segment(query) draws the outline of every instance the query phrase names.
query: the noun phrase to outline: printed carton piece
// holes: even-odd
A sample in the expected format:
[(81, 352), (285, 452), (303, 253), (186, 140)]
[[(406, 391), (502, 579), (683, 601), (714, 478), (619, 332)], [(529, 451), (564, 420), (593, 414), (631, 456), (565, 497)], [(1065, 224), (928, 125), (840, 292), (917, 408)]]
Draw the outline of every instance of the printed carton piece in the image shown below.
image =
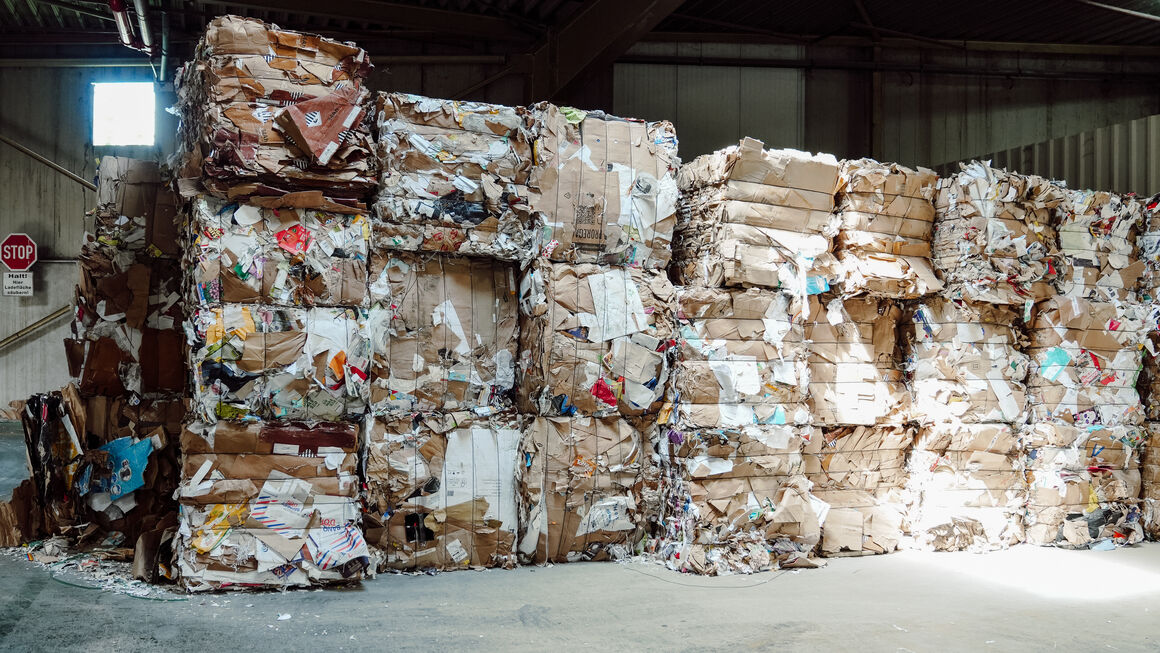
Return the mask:
[(1060, 272), (1055, 281), (1060, 296), (1085, 298), (1097, 301), (1127, 301), (1136, 299), (1136, 288), (1147, 264), (1136, 256), (1136, 232), (1143, 220), (1142, 205), (1135, 198), (1101, 191), (1068, 191), (1054, 212), (1054, 221), (1059, 240)]
[(1007, 424), (942, 422), (921, 427), (907, 462), (911, 507), (909, 519), (916, 547), (939, 551), (986, 551), (1008, 547), (1023, 541), (1023, 516), (1027, 499), (1027, 480), (1024, 474), (1024, 461), (1017, 431)]
[(464, 412), (368, 419), (366, 470), (368, 513), (365, 517), (367, 539), (385, 553), (379, 567), (386, 569), (460, 569), (470, 567), (511, 567), (515, 566), (520, 496), (517, 479), (525, 459), (520, 454), (523, 418), (509, 413), (485, 418)]
[(1140, 424), (1144, 419), (1144, 409), (1136, 388), (1141, 365), (1142, 348), (1147, 337), (1146, 307), (1138, 304), (1102, 303), (1076, 298), (1055, 297), (1036, 305), (1028, 330), (1029, 344), (1026, 350), (1031, 362), (1027, 385), (1029, 414), (1033, 421), (1059, 421), (1078, 424), (1106, 426)]
[(670, 430), (661, 445), (661, 456), (669, 470), (666, 481), (661, 556), (670, 568), (704, 574), (748, 573), (807, 563), (809, 554), (820, 541), (819, 520), (824, 518), (825, 505), (811, 495), (802, 454), (803, 443), (811, 437), (811, 429), (793, 426), (752, 425), (735, 428), (709, 429), (682, 432)]
[(521, 278), (520, 307), (521, 314), (518, 401), (521, 412), (544, 415), (636, 415), (658, 412), (664, 395), (669, 371), (669, 351), (673, 344), (674, 287), (663, 273), (634, 268), (606, 267), (590, 264), (551, 263), (538, 258)]
[(190, 320), (190, 353), (193, 378), (192, 412), (201, 420), (256, 418), (267, 419), (358, 420), (367, 404), (370, 349), (365, 330), (366, 311), (352, 308), (281, 308), (268, 306), (228, 304), (218, 307), (196, 309)]
[(809, 344), (810, 397), (809, 401), (814, 424), (827, 426), (850, 425), (898, 424), (909, 420), (910, 398), (904, 382), (904, 376), (896, 363), (896, 327), (902, 310), (892, 301), (864, 297), (844, 299), (826, 296), (821, 298), (809, 297), (804, 336)]
[(477, 255), (517, 261), (527, 259), (533, 252), (528, 183), (534, 161), (535, 126), (530, 112), (524, 108), (481, 103), (442, 100), (401, 93), (379, 93), (376, 97), (375, 122), (377, 128), (376, 153), (381, 162), (382, 172), (375, 207), (377, 246), (394, 249)]
[(522, 563), (567, 562), (624, 558), (631, 553), (642, 521), (642, 467), (647, 454), (643, 434), (630, 421), (616, 417), (576, 417), (534, 417), (526, 430), (520, 446), (520, 514), (517, 553)]
[(531, 107), (537, 133), (535, 165), (529, 179), (531, 207), (535, 215), (536, 255), (563, 262), (664, 268), (670, 261), (677, 206), (678, 141), (671, 122), (646, 122), (541, 103)]
[(756, 288), (744, 289), (721, 289), (682, 287), (676, 290), (677, 313), (676, 352), (669, 392), (678, 427), (688, 430), (739, 427), (755, 424), (809, 424), (811, 418), (806, 399), (809, 386), (808, 349), (805, 340), (800, 303), (788, 294)]
[(910, 306), (904, 322), (907, 357), (904, 367), (908, 372), (915, 421), (925, 424), (954, 422), (971, 423), (1013, 423), (1022, 420), (1026, 405), (1025, 381), (1028, 373), (1029, 359), (1020, 349), (1021, 331), (1017, 330), (1018, 313), (1009, 307), (933, 297)]
[(190, 260), (188, 284), (191, 304), (207, 306), (225, 303), (262, 304), (284, 306), (363, 306), (367, 298), (367, 267), (370, 227), (367, 216), (355, 213), (334, 213), (308, 208), (264, 208), (250, 204), (226, 203), (208, 196), (200, 196), (192, 202), (188, 255)]
[(376, 250), (371, 259), (369, 295), (373, 304), (367, 319), (367, 334), (372, 346), (370, 401), (375, 414), (409, 414), (413, 412), (473, 410), (480, 414), (511, 407), (516, 373), (518, 313), (517, 278), (513, 264), (486, 258), (455, 257)]
[(1140, 507), (1141, 477), (1139, 452), (1149, 433), (1141, 426), (1129, 425), (1096, 427), (1042, 422), (1028, 425), (1021, 435), (1029, 488), (1025, 520), (1028, 543), (1085, 549), (1102, 540), (1111, 540), (1114, 545), (1134, 544), (1142, 540), (1144, 533)]
[(850, 296), (864, 293), (875, 297), (917, 298), (940, 290), (944, 287), (932, 268), (930, 242), (935, 213), (932, 201), (938, 178), (933, 171), (923, 168), (914, 170), (895, 163), (880, 163), (871, 159), (844, 160), (841, 165), (836, 196), (841, 223), (834, 249), (840, 264), (843, 294)]
[(887, 426), (853, 426), (825, 429), (805, 443), (803, 453), (804, 471), (820, 509), (821, 542), (820, 551), (823, 556), (887, 553), (897, 550), (906, 528), (906, 453), (915, 436), (915, 428), (907, 426), (891, 425)]
[(673, 252), (675, 277), (685, 286), (756, 286), (785, 290), (797, 295), (825, 292), (837, 279), (837, 261), (831, 253), (831, 238), (837, 233), (839, 217), (833, 213), (839, 163), (832, 155), (814, 155), (794, 150), (764, 150), (762, 142), (746, 137), (739, 144), (695, 159), (681, 168), (680, 179), (681, 193)]
[(951, 177), (940, 179), (935, 203), (936, 217), (932, 246), (933, 261), (945, 284), (944, 296), (1000, 304), (1023, 305), (1027, 302), (1043, 299), (1055, 294), (1049, 284), (1058, 273), (1058, 240), (1052, 225), (1052, 212), (1064, 199), (1064, 189), (1048, 180), (1034, 175), (1022, 175), (991, 167), (985, 162), (960, 163), (961, 171)]
[(372, 67), (364, 51), (354, 46), (313, 35), (287, 31), (261, 21), (233, 16), (221, 16), (211, 21), (195, 50), (195, 58), (180, 68), (175, 80), (181, 123), (179, 134), (184, 154), (178, 186), (189, 197), (202, 190), (225, 199), (277, 200), (280, 196), (296, 194), (300, 205), (316, 208), (359, 210), (361, 199), (374, 191), (376, 177), (369, 126), (364, 107), (370, 98), (362, 84)]

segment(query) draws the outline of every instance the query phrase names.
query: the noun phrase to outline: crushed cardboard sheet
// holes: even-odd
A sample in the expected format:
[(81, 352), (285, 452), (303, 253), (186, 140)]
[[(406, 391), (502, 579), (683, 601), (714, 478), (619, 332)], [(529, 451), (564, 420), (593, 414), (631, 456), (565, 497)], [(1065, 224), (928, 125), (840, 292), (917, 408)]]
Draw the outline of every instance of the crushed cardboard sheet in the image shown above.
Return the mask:
[(968, 423), (1012, 423), (1020, 420), (1026, 409), (1025, 382), (1029, 367), (1029, 358), (1020, 349), (1023, 336), (1018, 327), (1019, 313), (1006, 306), (931, 297), (907, 307), (908, 314), (902, 323), (905, 329), (906, 359), (904, 363), (913, 400), (914, 420), (922, 424), (959, 422)]
[(1060, 269), (1055, 281), (1060, 296), (1079, 297), (1099, 301), (1135, 301), (1135, 288), (1147, 264), (1136, 256), (1136, 233), (1143, 220), (1142, 204), (1132, 196), (1123, 196), (1107, 192), (1068, 190), (1062, 203), (1057, 206), (1053, 215), (1059, 241)]
[(415, 411), (473, 411), (480, 415), (512, 407), (516, 373), (518, 317), (517, 272), (511, 263), (478, 257), (449, 257), (423, 253), (376, 250), (370, 260), (370, 294), (372, 305), (367, 318), (367, 336), (371, 342), (370, 401), (373, 413), (408, 415)]
[(231, 201), (245, 199), (277, 209), (288, 198), (302, 207), (354, 212), (366, 209), (361, 202), (376, 186), (376, 159), (372, 155), (369, 114), (369, 93), (363, 85), (373, 66), (364, 51), (353, 45), (305, 33), (286, 31), (260, 21), (236, 16), (219, 16), (211, 21), (194, 51), (194, 58), (179, 69), (175, 79), (182, 160), (176, 174), (181, 194), (189, 198), (203, 191)]
[(466, 412), (368, 419), (366, 465), (368, 514), (363, 517), (369, 543), (382, 551), (380, 570), (451, 569), (501, 567), (515, 567), (520, 504), (519, 467), (524, 418), (510, 413), (482, 418)]
[(1064, 199), (1064, 189), (1049, 180), (1033, 175), (1023, 175), (991, 167), (988, 162), (960, 163), (961, 172), (939, 180), (932, 247), (933, 261), (945, 284), (944, 297), (1021, 306), (1030, 301), (1045, 299), (1054, 294), (1050, 283), (1058, 273), (1058, 239), (1052, 225), (1052, 212)]
[(537, 133), (536, 160), (529, 179), (531, 207), (534, 213), (535, 245), (533, 255), (558, 262), (583, 263), (663, 269), (670, 261), (677, 208), (678, 137), (669, 121), (649, 122), (612, 116), (599, 111), (583, 111), (542, 102), (530, 107)]
[(1028, 325), (1029, 344), (1026, 351), (1032, 362), (1027, 383), (1028, 409), (1032, 421), (1062, 421), (1085, 425), (1135, 425), (1144, 422), (1144, 410), (1136, 386), (1142, 363), (1142, 354), (1147, 338), (1146, 320), (1148, 307), (1139, 304), (1095, 302), (1077, 298), (1054, 297), (1036, 305)]
[(704, 429), (738, 427), (754, 424), (809, 424), (811, 417), (806, 401), (809, 381), (808, 358), (800, 303), (786, 293), (757, 288), (743, 289), (724, 289), (681, 287), (676, 289), (677, 319), (676, 336), (677, 346), (669, 387), (669, 400), (657, 421), (672, 423), (683, 429)]
[(528, 183), (533, 164), (537, 129), (527, 108), (472, 102), (441, 100), (410, 94), (381, 92), (375, 97), (376, 153), (383, 167), (375, 205), (375, 244), (384, 248), (484, 256), (515, 261), (526, 260), (534, 250)]
[(938, 551), (966, 551), (981, 552), (1009, 547), (1023, 541), (1023, 516), (1028, 494), (1018, 430), (1006, 423), (972, 423), (942, 422), (921, 426), (907, 462), (911, 505), (909, 517), (914, 544), (919, 548)]
[(675, 278), (687, 286), (758, 286), (774, 289), (784, 289), (798, 296), (827, 291), (838, 279), (837, 261), (831, 252), (832, 238), (837, 234), (840, 217), (833, 213), (839, 166), (834, 156), (789, 150), (764, 150), (763, 142), (747, 137), (737, 145), (697, 158), (682, 167), (679, 179), (681, 192), (673, 251)]
[(607, 267), (590, 264), (551, 263), (538, 258), (526, 271), (520, 283), (520, 305), (521, 319), (517, 395), (518, 406), (523, 413), (543, 415), (640, 415), (659, 411), (669, 376), (669, 360), (673, 346), (675, 291), (665, 274), (636, 268)]
[(809, 403), (815, 426), (898, 424), (908, 421), (911, 412), (910, 395), (906, 388), (904, 376), (897, 363), (896, 329), (902, 310), (891, 300), (862, 297), (847, 299), (825, 295), (808, 299), (805, 336), (809, 346)]
[(1026, 538), (1029, 543), (1070, 548), (1091, 548), (1106, 542), (1116, 545), (1136, 544), (1144, 538), (1140, 498), (1141, 487), (1140, 451), (1149, 434), (1143, 427), (1136, 425), (1088, 426), (1041, 422), (1028, 424), (1021, 434), (1023, 453), (1029, 488), (1025, 520)]
[(913, 299), (940, 291), (944, 287), (932, 268), (930, 243), (935, 214), (932, 201), (938, 179), (936, 173), (925, 168), (911, 169), (896, 163), (880, 163), (871, 159), (842, 160), (836, 195), (841, 224), (835, 243), (835, 251), (839, 262), (842, 294), (848, 296), (863, 294), (879, 297)]

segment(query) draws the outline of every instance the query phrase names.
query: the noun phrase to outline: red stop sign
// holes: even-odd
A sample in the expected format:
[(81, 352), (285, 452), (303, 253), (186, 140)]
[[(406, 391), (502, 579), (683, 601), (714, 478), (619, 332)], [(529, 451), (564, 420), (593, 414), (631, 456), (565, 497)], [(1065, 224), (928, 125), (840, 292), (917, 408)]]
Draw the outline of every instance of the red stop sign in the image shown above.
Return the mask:
[(28, 235), (20, 233), (15, 233), (7, 236), (0, 244), (0, 259), (12, 272), (25, 272), (37, 261), (37, 245)]

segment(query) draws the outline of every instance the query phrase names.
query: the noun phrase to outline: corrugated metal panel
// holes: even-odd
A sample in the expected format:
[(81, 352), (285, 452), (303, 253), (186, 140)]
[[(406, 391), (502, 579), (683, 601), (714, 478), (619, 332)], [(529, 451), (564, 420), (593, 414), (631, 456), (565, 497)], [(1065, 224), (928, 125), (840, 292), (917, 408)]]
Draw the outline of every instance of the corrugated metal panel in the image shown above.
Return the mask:
[[(1160, 191), (1160, 114), (1032, 144), (1005, 149), (967, 158), (991, 160), (993, 165), (1028, 174), (1035, 174), (1061, 180), (1072, 188), (1087, 188), (1148, 196)], [(949, 162), (936, 168), (944, 175), (957, 170), (957, 162)]]
[[(69, 382), (67, 365), (64, 356), (63, 340), (70, 335), (70, 315), (59, 319), (0, 352), (0, 406), (5, 407), (13, 400), (27, 398), (31, 393), (58, 389)], [(34, 270), (35, 296), (28, 298), (0, 297), (0, 339), (5, 337), (71, 303), (78, 273), (75, 264), (38, 263)]]

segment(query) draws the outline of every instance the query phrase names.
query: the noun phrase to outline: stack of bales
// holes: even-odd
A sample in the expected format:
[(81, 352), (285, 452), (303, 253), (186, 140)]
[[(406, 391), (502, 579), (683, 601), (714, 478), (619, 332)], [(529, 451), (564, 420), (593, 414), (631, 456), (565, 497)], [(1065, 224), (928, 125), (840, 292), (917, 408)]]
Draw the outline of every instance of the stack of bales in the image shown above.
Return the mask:
[(191, 413), (182, 436), (183, 453), (177, 557), (183, 583), (192, 590), (240, 586), (296, 586), (359, 579), (371, 562), (360, 525), (358, 472), (362, 422), (369, 395), (370, 343), (367, 334), (367, 273), (370, 231), (362, 200), (373, 184), (361, 81), (371, 66), (360, 49), (316, 36), (283, 31), (257, 21), (224, 16), (213, 21), (179, 79), (187, 176), (178, 186), (191, 199), (187, 217), (186, 286), (190, 306), (187, 333), (192, 376)]
[(517, 553), (526, 562), (596, 560), (621, 557), (629, 553), (645, 520), (647, 486), (655, 490), (659, 480), (644, 473), (652, 464), (649, 448), (668, 379), (673, 333), (674, 291), (663, 270), (670, 257), (676, 193), (676, 136), (670, 123), (649, 123), (541, 104), (533, 108), (538, 131), (537, 160), (530, 179), (537, 243), (536, 257), (521, 277), (519, 293), (520, 319), (518, 406), (532, 417), (521, 446), (521, 534)]

